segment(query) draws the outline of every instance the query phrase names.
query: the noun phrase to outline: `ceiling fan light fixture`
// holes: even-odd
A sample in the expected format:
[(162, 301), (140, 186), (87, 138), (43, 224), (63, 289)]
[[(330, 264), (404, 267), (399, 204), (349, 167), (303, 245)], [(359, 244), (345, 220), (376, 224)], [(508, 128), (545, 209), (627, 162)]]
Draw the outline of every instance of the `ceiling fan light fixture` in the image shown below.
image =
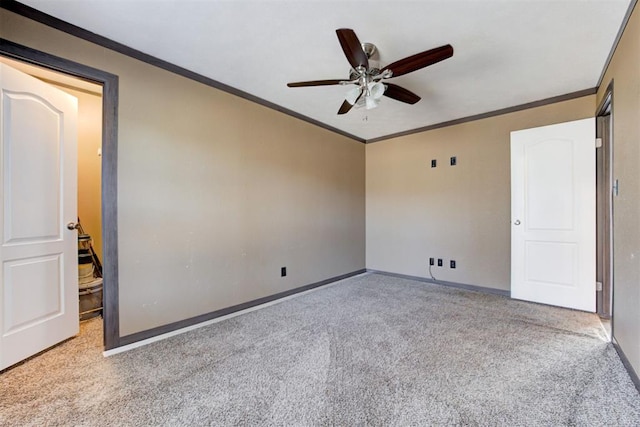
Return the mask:
[(380, 99), (384, 94), (386, 87), (382, 83), (378, 82), (368, 82), (365, 93), (365, 101), (366, 109), (369, 110), (377, 107)]
[(383, 83), (379, 82), (370, 82), (368, 85), (368, 92), (370, 93), (370, 97), (373, 97), (374, 100), (377, 100), (381, 98), (384, 94), (386, 88), (385, 87)]
[(377, 107), (379, 103), (378, 99), (377, 101), (373, 96), (367, 96), (365, 99), (366, 105), (366, 109), (369, 110), (373, 109)]
[(354, 87), (348, 91), (345, 97), (345, 99), (349, 104), (354, 105), (358, 99), (360, 95), (360, 88), (358, 87)]

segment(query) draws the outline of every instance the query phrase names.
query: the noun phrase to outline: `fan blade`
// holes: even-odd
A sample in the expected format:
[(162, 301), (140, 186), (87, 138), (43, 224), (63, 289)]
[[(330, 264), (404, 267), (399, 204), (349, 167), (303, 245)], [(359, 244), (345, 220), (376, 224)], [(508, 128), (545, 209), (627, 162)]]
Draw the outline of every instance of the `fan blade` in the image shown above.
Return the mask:
[(354, 31), (351, 29), (338, 29), (336, 31), (339, 41), (347, 59), (350, 64), (354, 69), (361, 66), (368, 70), (369, 66), (367, 55), (363, 50), (360, 42)]
[(363, 94), (363, 91), (359, 91), (361, 92), (355, 100), (353, 104), (350, 103), (346, 100), (344, 101), (339, 110), (337, 114), (340, 115), (345, 114), (350, 111), (351, 108), (359, 101)]
[(387, 87), (383, 95), (404, 103), (413, 104), (417, 103), (421, 98), (417, 95), (410, 91), (397, 85), (384, 82)]
[(299, 82), (287, 83), (288, 88), (289, 87), (305, 87), (314, 86), (335, 85), (340, 84), (345, 79), (335, 79), (333, 80), (325, 80), (309, 81)]
[(450, 45), (445, 45), (440, 47), (425, 51), (400, 60), (393, 63), (384, 68), (382, 72), (389, 69), (392, 73), (392, 77), (400, 76), (420, 69), (451, 57), (453, 54), (453, 47)]
[(338, 111), (337, 115), (347, 114), (345, 113), (349, 112), (352, 107), (352, 106), (349, 102), (345, 100)]

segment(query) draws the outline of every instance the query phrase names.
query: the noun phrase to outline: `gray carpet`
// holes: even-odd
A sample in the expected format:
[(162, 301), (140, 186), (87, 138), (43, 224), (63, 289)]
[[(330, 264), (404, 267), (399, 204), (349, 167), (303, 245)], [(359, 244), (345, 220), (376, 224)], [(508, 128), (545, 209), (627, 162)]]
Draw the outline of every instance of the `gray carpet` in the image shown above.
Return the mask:
[(0, 426), (83, 426), (312, 425), (353, 425), (610, 426), (640, 426), (640, 397), (611, 345), (606, 342), (598, 320), (594, 315), (510, 300), (505, 298), (372, 274), (352, 278), (315, 292), (106, 359), (101, 356), (100, 319), (84, 323), (82, 335), (0, 375)]

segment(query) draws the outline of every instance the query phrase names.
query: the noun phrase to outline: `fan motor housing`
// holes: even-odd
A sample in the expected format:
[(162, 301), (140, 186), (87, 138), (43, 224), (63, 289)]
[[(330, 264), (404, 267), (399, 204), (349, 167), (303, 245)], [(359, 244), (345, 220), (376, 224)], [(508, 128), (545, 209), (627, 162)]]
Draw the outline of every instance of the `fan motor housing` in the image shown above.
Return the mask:
[[(377, 62), (378, 56), (378, 50), (376, 46), (371, 43), (366, 42), (361, 44), (361, 46), (368, 59), (370, 60), (370, 67), (367, 73), (371, 77), (375, 76), (379, 74), (381, 70), (371, 62)], [(360, 73), (356, 69), (350, 68), (349, 79), (352, 80), (358, 79), (360, 77)]]

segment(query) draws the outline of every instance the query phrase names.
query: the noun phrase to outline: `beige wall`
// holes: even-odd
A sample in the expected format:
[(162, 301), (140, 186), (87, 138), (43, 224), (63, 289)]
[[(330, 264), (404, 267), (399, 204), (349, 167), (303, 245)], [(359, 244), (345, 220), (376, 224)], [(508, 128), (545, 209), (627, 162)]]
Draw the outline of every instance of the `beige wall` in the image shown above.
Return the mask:
[(614, 198), (614, 311), (613, 326), (615, 338), (635, 369), (636, 373), (640, 373), (640, 170), (638, 166), (640, 159), (640, 7), (636, 6), (605, 75), (597, 96), (599, 102), (603, 97), (610, 82), (614, 80), (613, 107), (613, 177), (619, 180), (619, 195)]
[[(20, 17), (0, 9), (0, 37), (119, 75), (118, 183), (120, 319), (121, 336), (170, 323), (364, 268), (364, 207), (364, 145), (277, 112), (156, 68)], [(281, 266), (288, 267), (288, 277), (280, 278)]]
[[(367, 268), (428, 278), (428, 257), (445, 258), (445, 266), (431, 268), (435, 279), (505, 290), (510, 290), (510, 131), (574, 120), (594, 116), (595, 96), (586, 97), (366, 145)], [(457, 166), (449, 166), (450, 156), (457, 156)], [(450, 259), (456, 259), (456, 269), (449, 269)], [(430, 168), (431, 159), (437, 159), (437, 168)]]

